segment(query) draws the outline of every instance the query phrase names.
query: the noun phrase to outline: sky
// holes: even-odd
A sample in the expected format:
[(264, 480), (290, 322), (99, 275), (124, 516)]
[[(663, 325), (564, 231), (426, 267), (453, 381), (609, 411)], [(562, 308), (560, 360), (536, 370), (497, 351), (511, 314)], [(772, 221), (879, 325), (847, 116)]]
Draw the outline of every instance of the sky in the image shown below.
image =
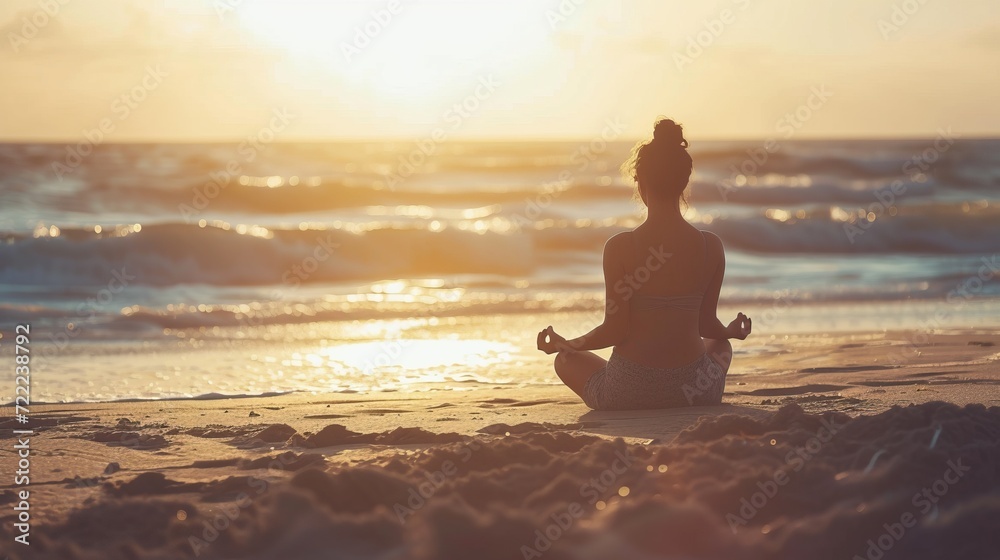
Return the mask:
[(665, 0), (342, 0), (5, 0), (0, 7), (0, 141), (73, 141), (101, 134), (103, 141), (205, 141), (242, 139), (280, 121), (280, 140), (333, 140), (367, 138), (421, 139), (441, 134), (450, 138), (557, 139), (596, 137), (611, 128), (624, 139), (648, 136), (658, 114), (682, 121), (690, 137), (703, 139), (869, 137), (934, 137), (944, 129), (961, 136), (1000, 136), (1000, 79), (995, 72), (1000, 55), (1000, 25), (993, 0), (727, 0), (700, 2)]

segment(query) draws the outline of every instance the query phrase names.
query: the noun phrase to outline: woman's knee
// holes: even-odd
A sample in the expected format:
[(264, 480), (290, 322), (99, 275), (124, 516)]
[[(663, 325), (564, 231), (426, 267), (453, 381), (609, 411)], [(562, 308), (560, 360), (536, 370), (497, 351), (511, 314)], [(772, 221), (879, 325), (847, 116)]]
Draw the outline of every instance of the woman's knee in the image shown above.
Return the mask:
[(726, 354), (732, 354), (732, 345), (728, 339), (715, 339), (705, 338), (703, 341), (707, 352)]
[(704, 339), (706, 351), (710, 357), (727, 371), (732, 361), (733, 353), (732, 345), (728, 339)]
[(575, 360), (579, 352), (572, 350), (562, 350), (557, 353), (555, 357), (555, 366), (558, 372), (559, 369), (566, 366), (570, 363)]

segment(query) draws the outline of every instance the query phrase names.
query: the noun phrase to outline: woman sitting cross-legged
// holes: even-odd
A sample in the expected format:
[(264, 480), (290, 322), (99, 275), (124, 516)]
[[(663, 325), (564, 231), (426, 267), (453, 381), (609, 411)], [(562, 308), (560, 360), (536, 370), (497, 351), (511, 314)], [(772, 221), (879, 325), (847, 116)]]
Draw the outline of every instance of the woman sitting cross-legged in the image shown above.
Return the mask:
[[(538, 334), (538, 348), (549, 354), (556, 353), (555, 370), (563, 382), (595, 410), (651, 409), (720, 403), (732, 357), (731, 338), (744, 339), (751, 333), (751, 319), (741, 313), (726, 327), (717, 319), (717, 305), (725, 267), (724, 247), (716, 235), (696, 229), (683, 218), (680, 207), (693, 166), (680, 125), (668, 119), (656, 122), (653, 140), (637, 145), (624, 168), (637, 183), (639, 196), (648, 209), (647, 219), (633, 230), (612, 236), (604, 247), (603, 264), (606, 287), (605, 317), (603, 323), (585, 335), (567, 341), (549, 326)], [(614, 346), (608, 362), (589, 351)]]

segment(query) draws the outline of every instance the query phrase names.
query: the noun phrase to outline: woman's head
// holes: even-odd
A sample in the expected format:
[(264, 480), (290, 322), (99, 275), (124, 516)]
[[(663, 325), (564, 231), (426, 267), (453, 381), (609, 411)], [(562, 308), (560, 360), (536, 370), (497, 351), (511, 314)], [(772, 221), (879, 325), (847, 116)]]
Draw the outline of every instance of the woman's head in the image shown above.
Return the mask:
[(687, 151), (688, 142), (684, 139), (681, 125), (669, 119), (661, 118), (655, 122), (653, 138), (646, 142), (640, 142), (633, 148), (631, 156), (622, 166), (622, 172), (636, 182), (640, 197), (647, 206), (663, 204), (679, 206), (692, 171), (692, 160)]

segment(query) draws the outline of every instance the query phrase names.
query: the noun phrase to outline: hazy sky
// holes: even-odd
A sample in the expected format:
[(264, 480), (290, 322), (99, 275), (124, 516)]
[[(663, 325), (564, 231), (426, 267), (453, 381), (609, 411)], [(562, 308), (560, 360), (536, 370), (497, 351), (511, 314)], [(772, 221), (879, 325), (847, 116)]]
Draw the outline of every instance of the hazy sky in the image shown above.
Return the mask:
[(237, 139), (273, 124), (275, 110), (289, 115), (280, 139), (381, 137), (428, 138), (438, 129), (449, 137), (563, 138), (596, 136), (612, 122), (621, 123), (623, 138), (646, 136), (659, 113), (678, 118), (694, 138), (932, 136), (942, 127), (961, 135), (1000, 135), (999, 25), (995, 0), (723, 0), (716, 2), (573, 0), (377, 0), (372, 2), (316, 0), (4, 0), (0, 8), (0, 140), (77, 140), (85, 130), (105, 127), (105, 141)]

